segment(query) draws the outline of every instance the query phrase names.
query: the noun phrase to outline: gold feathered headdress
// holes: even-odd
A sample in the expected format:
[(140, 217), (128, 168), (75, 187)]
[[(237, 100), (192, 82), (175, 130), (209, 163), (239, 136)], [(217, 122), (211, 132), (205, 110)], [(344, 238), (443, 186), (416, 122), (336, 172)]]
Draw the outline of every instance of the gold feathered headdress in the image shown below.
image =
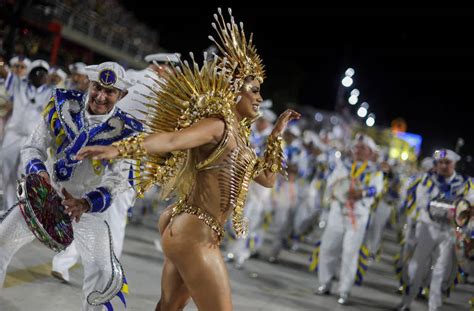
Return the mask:
[(239, 28), (235, 21), (230, 8), (228, 10), (230, 17), (230, 23), (227, 24), (222, 14), (222, 10), (218, 7), (218, 14), (213, 14), (217, 23), (212, 23), (213, 28), (217, 31), (220, 43), (211, 36), (208, 38), (214, 42), (227, 60), (222, 67), (232, 74), (233, 78), (232, 83), (234, 92), (238, 92), (244, 84), (245, 78), (252, 76), (262, 83), (265, 77), (264, 65), (253, 44), (253, 32), (247, 42), (242, 21)]

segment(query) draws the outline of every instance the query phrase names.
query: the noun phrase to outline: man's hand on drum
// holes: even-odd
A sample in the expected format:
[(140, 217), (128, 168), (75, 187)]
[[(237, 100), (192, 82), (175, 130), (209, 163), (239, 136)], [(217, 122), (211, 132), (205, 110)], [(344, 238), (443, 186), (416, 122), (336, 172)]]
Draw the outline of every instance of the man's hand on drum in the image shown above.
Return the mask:
[(356, 201), (361, 199), (363, 196), (363, 190), (361, 189), (355, 189), (351, 187), (349, 190), (348, 197), (349, 199), (354, 200)]
[(51, 184), (50, 178), (49, 174), (45, 171), (41, 171), (39, 174), (42, 178), (46, 180), (48, 184)]
[(113, 146), (89, 146), (81, 149), (79, 151), (76, 156), (77, 161), (78, 160), (82, 160), (88, 157), (92, 158), (94, 160), (110, 160), (116, 158), (119, 154), (119, 152), (117, 148)]
[(76, 220), (76, 222), (79, 222), (81, 217), (83, 213), (87, 212), (90, 208), (89, 203), (84, 199), (78, 199), (74, 197), (64, 188), (62, 190), (62, 194), (64, 195), (64, 199), (62, 203), (65, 207), (65, 209), (66, 213), (70, 216), (71, 220)]

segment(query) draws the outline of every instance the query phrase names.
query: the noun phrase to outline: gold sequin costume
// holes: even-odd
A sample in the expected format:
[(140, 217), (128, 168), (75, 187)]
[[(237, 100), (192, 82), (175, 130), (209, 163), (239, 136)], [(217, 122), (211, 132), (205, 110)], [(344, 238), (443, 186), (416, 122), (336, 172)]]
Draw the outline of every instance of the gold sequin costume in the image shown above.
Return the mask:
[(224, 121), (225, 127), (223, 138), (214, 149), (206, 151), (199, 147), (191, 150), (171, 152), (167, 154), (149, 155), (144, 152), (141, 137), (130, 138), (115, 144), (119, 151), (121, 157), (133, 158), (139, 162), (138, 174), (136, 182), (137, 191), (140, 195), (154, 184), (162, 185), (162, 197), (167, 197), (172, 193), (177, 193), (179, 199), (172, 209), (172, 217), (185, 213), (195, 215), (210, 227), (216, 234), (220, 242), (224, 232), (222, 225), (232, 211), (233, 229), (239, 237), (247, 234), (247, 225), (243, 212), (249, 183), (265, 169), (275, 172), (283, 172), (283, 156), (280, 138), (270, 139), (267, 150), (263, 159), (258, 158), (249, 143), (250, 123), (247, 119), (238, 122), (232, 110), (235, 100), (245, 78), (250, 75), (263, 81), (263, 66), (252, 45), (252, 41), (246, 42), (242, 24), (238, 27), (232, 19), (227, 29), (220, 11), (221, 20), (216, 28), (223, 43), (219, 47), (223, 50), (224, 58), (214, 57), (213, 61), (204, 63), (200, 68), (191, 54), (192, 61), (191, 65), (185, 62), (175, 69), (176, 74), (168, 76), (162, 81), (155, 81), (160, 87), (149, 99), (146, 123), (149, 133), (179, 131), (205, 118), (218, 118)]

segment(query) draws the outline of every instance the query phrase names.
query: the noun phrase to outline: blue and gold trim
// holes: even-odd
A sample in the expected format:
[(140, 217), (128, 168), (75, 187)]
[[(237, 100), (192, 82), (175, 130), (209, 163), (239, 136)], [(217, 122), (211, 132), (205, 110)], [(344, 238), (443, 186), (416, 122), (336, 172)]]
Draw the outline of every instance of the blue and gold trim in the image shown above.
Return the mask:
[(37, 173), (44, 171), (47, 171), (45, 164), (39, 159), (33, 159), (27, 163), (25, 171), (26, 171), (26, 174)]
[(103, 187), (97, 187), (96, 190), (86, 193), (83, 198), (89, 203), (90, 207), (89, 213), (93, 213), (103, 212), (111, 205), (112, 199), (111, 194), (109, 190), (107, 188)]
[(368, 265), (369, 251), (368, 247), (366, 245), (362, 245), (359, 252), (358, 265), (356, 275), (355, 284), (359, 286), (362, 285), (363, 280), (368, 269)]
[[(128, 283), (125, 277), (125, 275), (123, 279), (123, 284), (122, 288), (117, 294), (117, 295), (123, 304), (126, 309), (127, 305), (125, 295), (128, 295), (129, 293), (129, 288)], [(110, 301), (104, 304), (105, 308), (106, 306), (107, 311), (114, 311), (114, 309), (111, 302)]]
[(317, 241), (315, 245), (315, 247), (311, 255), (309, 261), (310, 259), (309, 271), (311, 272), (316, 271), (318, 270), (319, 256), (321, 241)]
[[(80, 149), (85, 146), (98, 145), (110, 145), (135, 133), (143, 131), (143, 125), (131, 116), (116, 108), (114, 114), (106, 121), (96, 126), (90, 127), (85, 117), (86, 95), (82, 92), (60, 89), (56, 89), (55, 93), (43, 112), (43, 116), (50, 131), (55, 140), (56, 146), (56, 154), (64, 153), (64, 156), (54, 163), (54, 168), (55, 178), (60, 181), (66, 181), (70, 179), (79, 161), (75, 160), (75, 156)], [(93, 167), (95, 172), (101, 174), (108, 162), (94, 162)]]

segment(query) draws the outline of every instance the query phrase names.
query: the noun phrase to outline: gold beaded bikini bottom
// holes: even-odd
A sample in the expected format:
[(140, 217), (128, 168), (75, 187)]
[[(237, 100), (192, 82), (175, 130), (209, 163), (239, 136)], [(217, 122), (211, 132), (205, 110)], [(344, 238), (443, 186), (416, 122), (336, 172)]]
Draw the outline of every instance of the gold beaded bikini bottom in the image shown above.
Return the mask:
[(183, 200), (181, 200), (172, 208), (171, 219), (177, 215), (185, 213), (197, 216), (201, 220), (213, 230), (217, 236), (218, 244), (221, 244), (222, 239), (224, 235), (224, 229), (222, 225), (211, 215), (207, 212), (196, 206), (189, 204)]

